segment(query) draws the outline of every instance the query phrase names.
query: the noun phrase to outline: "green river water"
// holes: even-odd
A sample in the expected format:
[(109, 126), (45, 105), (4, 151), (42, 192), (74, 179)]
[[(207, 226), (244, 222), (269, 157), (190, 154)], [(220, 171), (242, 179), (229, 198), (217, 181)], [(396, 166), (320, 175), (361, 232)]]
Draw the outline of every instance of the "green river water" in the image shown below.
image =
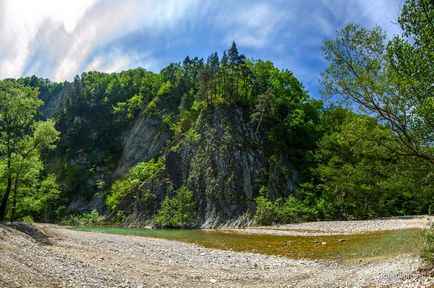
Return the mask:
[(104, 226), (75, 226), (74, 230), (108, 233), (168, 239), (196, 244), (208, 248), (258, 253), (283, 256), (298, 259), (302, 258), (313, 259), (326, 259), (354, 263), (391, 257), (406, 253), (412, 253), (419, 252), (423, 242), (421, 229), (409, 229), (375, 232), (353, 235), (325, 236), (283, 236), (256, 234), (245, 234), (234, 231), (216, 230), (166, 230), (110, 227)]

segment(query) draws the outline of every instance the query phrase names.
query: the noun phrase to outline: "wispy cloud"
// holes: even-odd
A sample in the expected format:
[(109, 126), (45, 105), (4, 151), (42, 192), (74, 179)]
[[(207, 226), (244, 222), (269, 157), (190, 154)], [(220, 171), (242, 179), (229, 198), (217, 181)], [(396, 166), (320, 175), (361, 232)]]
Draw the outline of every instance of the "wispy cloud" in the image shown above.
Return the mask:
[(370, 27), (380, 25), (391, 35), (400, 31), (396, 22), (403, 0), (292, 0), (248, 1), (212, 0), (208, 1), (192, 0), (80, 0), (68, 1), (46, 0), (35, 1), (17, 0), (2, 0), (0, 5), (0, 78), (25, 76), (34, 74), (57, 81), (69, 80), (84, 71), (93, 70), (112, 72), (140, 66), (155, 71), (172, 62), (182, 61), (185, 55), (204, 57), (212, 52), (225, 50), (234, 39), (243, 53), (252, 58), (271, 59), (278, 67), (291, 69), (315, 95), (318, 90), (318, 75), (325, 66), (320, 50), (324, 39), (334, 37), (335, 31), (350, 21)]
[(290, 10), (285, 11), (281, 10), (275, 4), (264, 2), (260, 2), (249, 5), (246, 3), (237, 7), (238, 9), (231, 10), (231, 15), (221, 13), (218, 20), (220, 25), (224, 25), (228, 32), (223, 42), (227, 45), (236, 40), (239, 45), (246, 47), (260, 49), (266, 47), (282, 28), (281, 26), (285, 23), (287, 19), (292, 17)]

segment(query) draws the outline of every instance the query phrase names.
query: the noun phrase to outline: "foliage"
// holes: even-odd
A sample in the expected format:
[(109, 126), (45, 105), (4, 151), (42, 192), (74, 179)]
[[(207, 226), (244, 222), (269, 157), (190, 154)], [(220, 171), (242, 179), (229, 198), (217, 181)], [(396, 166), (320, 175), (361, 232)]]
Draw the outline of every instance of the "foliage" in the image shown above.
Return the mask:
[(257, 224), (264, 225), (270, 225), (280, 221), (278, 215), (279, 203), (273, 202), (268, 200), (265, 196), (259, 196), (255, 199), (256, 203), (255, 221)]
[(34, 220), (32, 216), (24, 216), (23, 218), (22, 216), (22, 221), (26, 223), (30, 224), (34, 223)]
[(61, 215), (63, 208), (61, 198), (61, 192), (55, 175), (51, 174), (40, 182), (39, 187), (30, 187), (31, 191), (24, 190), (17, 208), (17, 216), (24, 215), (24, 217), (31, 217), (40, 221), (47, 222), (53, 222)]
[(20, 199), (19, 193), (21, 192), (20, 187), (21, 182), (26, 181), (31, 185), (36, 182), (43, 165), (39, 157), (43, 149), (53, 149), (60, 133), (54, 128), (54, 121), (36, 121), (37, 109), (42, 105), (42, 101), (38, 97), (37, 90), (24, 86), (17, 81), (13, 80), (2, 80), (0, 84), (0, 157), (2, 178), (6, 182), (0, 208), (0, 221), (4, 220), (8, 206), (9, 197), (12, 196), (12, 206), (10, 212), (10, 218), (14, 219), (17, 215), (17, 204)]
[(434, 268), (434, 225), (433, 223), (431, 227), (428, 231), (424, 232), (425, 244), (422, 254), (423, 259), (425, 260), (428, 267), (433, 268)]
[(399, 22), (403, 31), (403, 35), (395, 37), (386, 44), (385, 35), (379, 27), (370, 31), (359, 26), (350, 24), (337, 33), (337, 39), (333, 41), (329, 40), (325, 42), (324, 55), (330, 64), (323, 76), (323, 81), (326, 95), (343, 95), (352, 101), (367, 113), (372, 113), (387, 125), (396, 136), (393, 141), (386, 144), (397, 155), (417, 157), (434, 165), (434, 149), (432, 144), (434, 140), (434, 87), (431, 82), (434, 77), (432, 66), (434, 59), (434, 45), (432, 40), (434, 36), (434, 5), (432, 1), (426, 0), (407, 0), (403, 8)]
[(160, 228), (164, 227), (171, 228), (182, 228), (193, 227), (196, 215), (196, 200), (194, 199), (193, 192), (184, 187), (180, 187), (176, 192), (174, 196), (170, 197), (166, 197), (161, 204), (161, 207), (157, 214), (155, 218), (155, 225)]
[(274, 201), (270, 201), (267, 197), (268, 192), (266, 188), (262, 187), (260, 193), (262, 194), (255, 199), (256, 203), (255, 223), (262, 225), (269, 225), (277, 223), (289, 223), (316, 219), (317, 210), (296, 199), (294, 196), (287, 197), (286, 200), (279, 198)]
[[(338, 108), (329, 110), (324, 116), (324, 125), (328, 126), (328, 130), (318, 143), (318, 147), (311, 156), (311, 183), (306, 183), (305, 189), (299, 189), (298, 194), (303, 198), (310, 198), (309, 203), (313, 206), (315, 202), (323, 201), (324, 208), (318, 217), (331, 219), (366, 218), (394, 215), (418, 214), (427, 212), (434, 196), (433, 177), (429, 163), (422, 163), (414, 159), (401, 157), (395, 155), (383, 145), (391, 142), (395, 136), (383, 125), (377, 123), (374, 118), (358, 115)], [(333, 123), (329, 121), (333, 118), (338, 121)]]
[(145, 184), (159, 177), (164, 168), (163, 163), (164, 165), (163, 158), (161, 158), (156, 161), (155, 160), (151, 160), (147, 162), (140, 162), (130, 169), (128, 175), (123, 178), (118, 180), (114, 182), (111, 188), (111, 193), (106, 200), (106, 204), (113, 210), (117, 208), (125, 198), (133, 193), (140, 193), (142, 198), (145, 203), (154, 201), (155, 196), (152, 192), (144, 187)]
[(60, 220), (60, 224), (63, 225), (73, 226), (82, 225), (94, 225), (101, 224), (105, 218), (100, 215), (96, 209), (95, 209), (90, 212), (91, 213), (79, 214), (69, 215)]
[(189, 130), (184, 133), (184, 139), (187, 144), (191, 145), (196, 144), (200, 141), (201, 137), (201, 134), (193, 129), (194, 128), (190, 128)]

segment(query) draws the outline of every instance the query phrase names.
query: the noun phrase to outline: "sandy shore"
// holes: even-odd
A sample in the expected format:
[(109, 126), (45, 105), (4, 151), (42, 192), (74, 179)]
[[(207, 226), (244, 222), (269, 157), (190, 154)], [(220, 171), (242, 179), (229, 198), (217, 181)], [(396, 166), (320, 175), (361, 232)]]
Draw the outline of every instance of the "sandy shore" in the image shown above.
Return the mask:
[[(151, 238), (85, 232), (69, 230), (55, 225), (35, 224), (36, 229), (26, 234), (0, 224), (0, 287), (228, 287), (433, 287), (434, 279), (421, 275), (418, 271), (422, 261), (415, 255), (401, 255), (394, 258), (358, 264), (342, 264), (330, 261), (295, 260), (287, 258), (248, 253), (207, 249), (191, 244)], [(337, 230), (343, 223), (323, 224), (301, 224), (278, 227), (301, 227), (300, 229), (331, 225)]]

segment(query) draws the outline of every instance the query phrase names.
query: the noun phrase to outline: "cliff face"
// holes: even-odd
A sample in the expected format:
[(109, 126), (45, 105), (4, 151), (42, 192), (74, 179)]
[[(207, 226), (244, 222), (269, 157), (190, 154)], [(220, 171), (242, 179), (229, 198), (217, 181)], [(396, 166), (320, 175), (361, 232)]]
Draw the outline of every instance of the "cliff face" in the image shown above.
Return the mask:
[(177, 174), (182, 176), (181, 181), (173, 181), (187, 186), (195, 193), (198, 200), (200, 225), (213, 226), (228, 222), (237, 222), (242, 219), (244, 215), (254, 211), (254, 197), (257, 197), (260, 186), (268, 186), (274, 195), (286, 195), (294, 191), (295, 170), (292, 174), (294, 179), (279, 179), (279, 169), (291, 168), (290, 162), (282, 160), (279, 168), (273, 167), (273, 162), (267, 154), (262, 136), (256, 134), (253, 125), (249, 124), (247, 117), (240, 108), (220, 108), (200, 114), (193, 129), (200, 135), (200, 141), (183, 141), (181, 147), (170, 158), (166, 158), (166, 162), (172, 158), (177, 160), (167, 164), (179, 163)]
[(139, 162), (150, 160), (161, 155), (168, 145), (168, 142), (171, 136), (170, 131), (162, 125), (161, 121), (155, 119), (144, 117), (138, 117), (134, 122), (131, 128), (123, 134), (122, 147), (122, 153), (117, 167), (112, 177), (117, 177), (126, 173), (128, 169)]
[(187, 199), (194, 198), (194, 225), (212, 227), (224, 224), (240, 225), (247, 222), (255, 211), (255, 198), (261, 193), (270, 199), (276, 199), (295, 192), (297, 172), (289, 159), (301, 159), (300, 155), (294, 156), (292, 151), (297, 151), (298, 138), (293, 137), (306, 120), (303, 103), (307, 96), (299, 83), (290, 72), (277, 70), (271, 63), (257, 61), (244, 66), (242, 57), (228, 64), (226, 59), (221, 65), (206, 63), (199, 59), (187, 60), (181, 65), (170, 65), (158, 74), (139, 69), (109, 74), (97, 72), (84, 73), (73, 81), (60, 84), (38, 79), (28, 79), (29, 84), (38, 87), (45, 104), (40, 111), (43, 118), (54, 118), (61, 134), (57, 149), (46, 156), (46, 172), (56, 174), (62, 188), (67, 213), (88, 212), (94, 209), (124, 224), (139, 225), (153, 220), (165, 200), (174, 198), (179, 191), (184, 191)]
[[(68, 164), (74, 172), (75, 176), (69, 175), (63, 185), (72, 190), (86, 193), (73, 193), (68, 204), (67, 211), (89, 211), (96, 208), (104, 213), (109, 213), (104, 204), (104, 192), (97, 184), (102, 181), (105, 185), (103, 189), (109, 192), (112, 181), (123, 177), (137, 163), (160, 158), (164, 159), (164, 169), (159, 176), (142, 187), (151, 191), (156, 195), (156, 201), (151, 205), (144, 204), (142, 193), (134, 193), (124, 198), (119, 208), (125, 215), (124, 223), (130, 225), (141, 225), (150, 221), (157, 211), (165, 197), (173, 195), (175, 190), (183, 186), (192, 191), (197, 202), (198, 219), (196, 225), (204, 227), (213, 227), (225, 224), (234, 225), (243, 225), (250, 221), (255, 208), (254, 198), (258, 196), (260, 187), (266, 187), (269, 195), (275, 198), (287, 195), (294, 192), (297, 179), (297, 172), (291, 164), (286, 155), (267, 146), (262, 132), (257, 133), (255, 125), (251, 124), (248, 113), (242, 107), (221, 105), (201, 112), (189, 130), (175, 137), (172, 131), (157, 118), (144, 115), (136, 117), (127, 128), (106, 137), (116, 143), (120, 155), (114, 163), (107, 165), (103, 160), (107, 153), (100, 148), (94, 150), (87, 148), (86, 143), (81, 143), (70, 152)], [(41, 112), (46, 117), (52, 117), (60, 106), (61, 99), (52, 97)], [(50, 159), (52, 163), (60, 160), (63, 156), (56, 155)], [(65, 130), (62, 137), (68, 137), (70, 130)], [(97, 126), (88, 131), (99, 131)], [(78, 181), (68, 181), (71, 177)], [(56, 96), (61, 98), (62, 92)]]
[(137, 193), (124, 200), (121, 206), (122, 211), (128, 216), (125, 222), (130, 225), (138, 225), (150, 220), (152, 215), (156, 212), (165, 196), (172, 196), (175, 190), (183, 186), (192, 191), (197, 202), (197, 209), (198, 217), (196, 225), (203, 227), (214, 227), (222, 225), (243, 225), (250, 221), (255, 208), (254, 198), (258, 196), (260, 187), (267, 187), (269, 192), (276, 197), (285, 196), (294, 191), (297, 177), (297, 172), (283, 154), (267, 149), (262, 135), (255, 133), (255, 126), (249, 123), (248, 115), (240, 108), (220, 107), (203, 111), (199, 116), (189, 131), (180, 136), (181, 139), (172, 139), (172, 143), (178, 143), (173, 146), (167, 146), (169, 133), (157, 129), (152, 130), (159, 125), (146, 119), (137, 120), (124, 143), (124, 150), (121, 162), (115, 173), (126, 170), (134, 162), (145, 161), (159, 156), (164, 158), (164, 170), (161, 174), (158, 181), (150, 181), (143, 185), (142, 190), (149, 190), (154, 192), (157, 198), (157, 204), (150, 207), (143, 204), (141, 193)]

